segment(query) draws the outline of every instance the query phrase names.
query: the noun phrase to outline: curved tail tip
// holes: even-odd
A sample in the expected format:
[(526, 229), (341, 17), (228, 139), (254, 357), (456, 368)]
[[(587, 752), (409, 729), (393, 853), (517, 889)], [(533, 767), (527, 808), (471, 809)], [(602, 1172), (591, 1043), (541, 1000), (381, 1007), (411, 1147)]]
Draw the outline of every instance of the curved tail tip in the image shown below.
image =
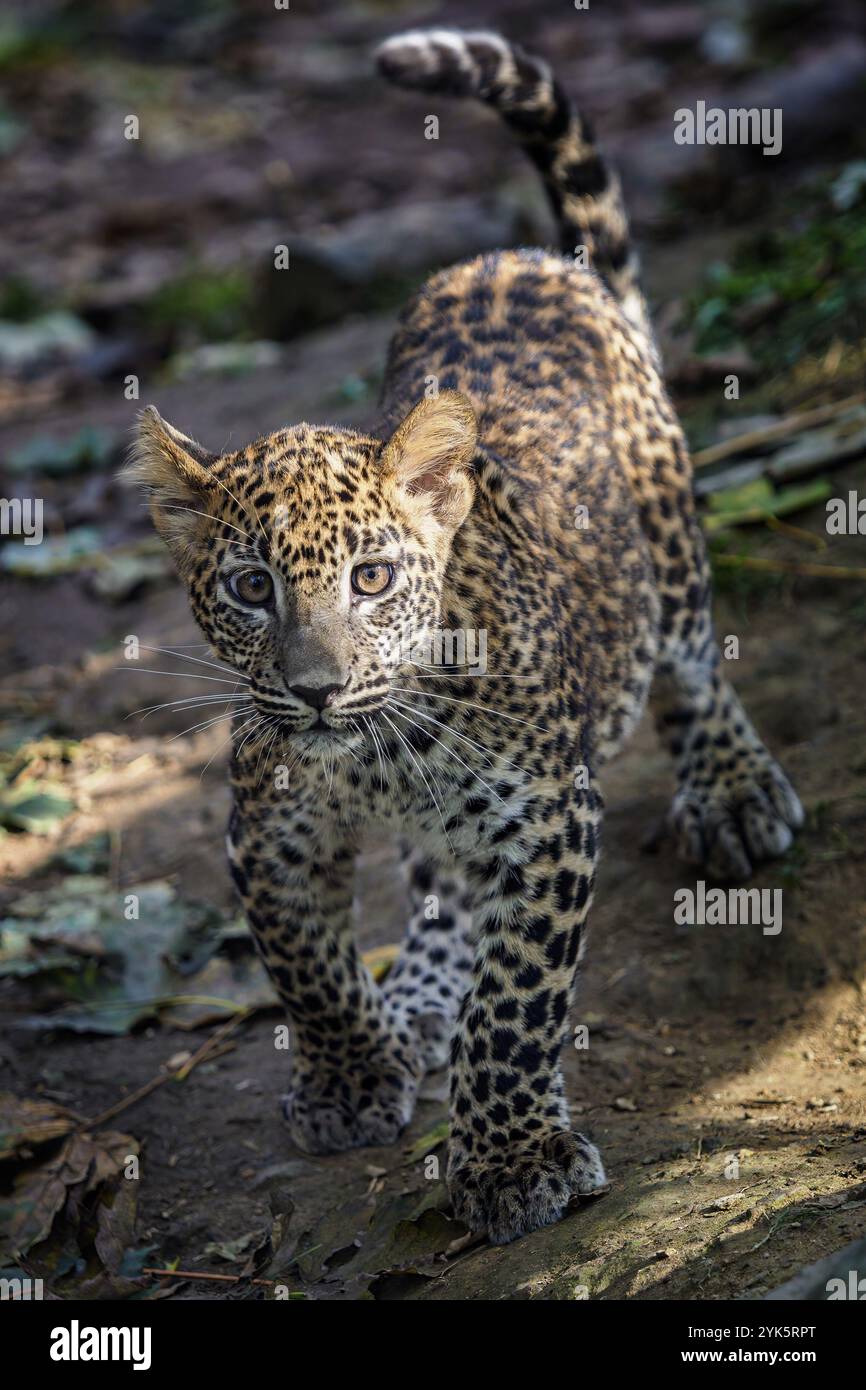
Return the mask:
[[(423, 87), (426, 80), (435, 80), (439, 67), (439, 62), (430, 42), (438, 32), (434, 30), (412, 30), (392, 36), (380, 43), (374, 51), (374, 57), (378, 70), (389, 80), (399, 85), (410, 87)], [(439, 31), (442, 35), (447, 31)]]
[(478, 78), (469, 44), (477, 43), (496, 48), (504, 57), (509, 46), (502, 36), (492, 31), (470, 31), (442, 28), (428, 28), (407, 31), (388, 37), (373, 52), (378, 70), (392, 83), (409, 88), (424, 89), (441, 88), (446, 71), (452, 84), (458, 79), (457, 84), (471, 90)]

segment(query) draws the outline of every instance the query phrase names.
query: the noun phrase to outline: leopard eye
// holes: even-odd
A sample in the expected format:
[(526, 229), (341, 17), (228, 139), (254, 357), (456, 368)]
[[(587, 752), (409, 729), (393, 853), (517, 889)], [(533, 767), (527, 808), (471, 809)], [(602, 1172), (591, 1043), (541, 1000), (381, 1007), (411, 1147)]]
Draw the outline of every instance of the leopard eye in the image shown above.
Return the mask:
[(351, 581), (354, 592), (363, 596), (376, 596), (386, 591), (393, 581), (394, 573), (394, 568), (391, 564), (383, 562), (362, 564), (355, 567), (352, 572)]
[(228, 584), (230, 591), (245, 604), (258, 606), (264, 604), (272, 597), (274, 589), (273, 581), (270, 574), (263, 570), (250, 569), (237, 572), (230, 577)]

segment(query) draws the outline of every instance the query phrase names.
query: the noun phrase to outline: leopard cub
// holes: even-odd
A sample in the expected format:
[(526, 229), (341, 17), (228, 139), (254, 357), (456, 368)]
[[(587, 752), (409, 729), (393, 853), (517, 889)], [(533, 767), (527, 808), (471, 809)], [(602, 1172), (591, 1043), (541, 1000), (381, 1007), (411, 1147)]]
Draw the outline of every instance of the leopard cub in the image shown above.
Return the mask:
[[(546, 65), (494, 34), (432, 29), (393, 37), (378, 52), (380, 72), (402, 86), (477, 97), (500, 113), (541, 173), (560, 224), (562, 254), (533, 249), (488, 254), (434, 275), (407, 305), (390, 348), (379, 425), (371, 434), (300, 424), (217, 456), (145, 410), (131, 474), (146, 487), (154, 524), (169, 546), (208, 644), (244, 686), (233, 725), (228, 859), (255, 940), (294, 1027), (288, 1119), (294, 1141), (313, 1154), (393, 1142), (408, 1123), (424, 1071), (451, 1062), (448, 1184), (457, 1216), (501, 1243), (560, 1218), (571, 1198), (606, 1185), (598, 1150), (572, 1128), (559, 1063), (599, 856), (602, 766), (633, 730), (649, 698), (677, 774), (671, 821), (683, 855), (722, 879), (744, 877), (758, 860), (784, 852), (804, 817), (797, 797), (724, 678), (711, 620), (709, 571), (693, 503), (687, 446), (663, 386), (616, 181)], [(390, 827), (403, 844), (411, 913), (403, 952), (381, 989), (361, 961), (351, 934), (353, 860), (369, 825)], [(424, 659), (441, 633), (486, 633), (488, 664)]]

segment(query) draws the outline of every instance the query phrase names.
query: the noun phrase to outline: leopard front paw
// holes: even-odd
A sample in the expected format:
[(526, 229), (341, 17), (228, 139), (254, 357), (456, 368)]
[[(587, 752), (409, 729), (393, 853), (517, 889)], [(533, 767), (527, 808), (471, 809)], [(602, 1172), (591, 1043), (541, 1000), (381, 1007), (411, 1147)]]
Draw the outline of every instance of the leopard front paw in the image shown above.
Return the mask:
[(418, 1059), (389, 1056), (385, 1061), (373, 1057), (366, 1065), (356, 1065), (342, 1072), (335, 1071), (296, 1075), (283, 1104), (293, 1143), (310, 1154), (334, 1153), (357, 1147), (382, 1146), (394, 1143), (411, 1120), (423, 1067)]
[(515, 1150), (488, 1154), (481, 1158), (461, 1158), (449, 1173), (448, 1184), (455, 1216), (474, 1231), (486, 1230), (492, 1243), (503, 1244), (560, 1219), (572, 1198), (605, 1191), (608, 1185), (601, 1159), (596, 1147), (582, 1135), (566, 1131), (555, 1131)]
[(685, 782), (675, 797), (670, 818), (681, 857), (688, 862), (703, 865), (711, 876), (723, 880), (741, 880), (749, 877), (756, 864), (784, 853), (791, 845), (795, 831), (803, 825), (804, 813), (799, 798), (779, 766), (766, 753), (763, 758), (751, 757), (749, 761), (756, 764), (739, 777), (700, 779)]

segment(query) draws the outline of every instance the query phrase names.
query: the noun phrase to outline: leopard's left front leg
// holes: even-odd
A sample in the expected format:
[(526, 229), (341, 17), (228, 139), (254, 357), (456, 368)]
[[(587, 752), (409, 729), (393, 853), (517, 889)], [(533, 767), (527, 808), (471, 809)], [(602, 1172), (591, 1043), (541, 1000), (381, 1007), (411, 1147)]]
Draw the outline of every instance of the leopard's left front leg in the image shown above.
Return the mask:
[(491, 1240), (501, 1244), (560, 1218), (571, 1197), (596, 1191), (607, 1183), (597, 1148), (572, 1130), (559, 1062), (593, 885), (602, 801), (596, 789), (554, 797), (548, 782), (522, 805), (520, 818), (492, 824), (469, 868), (478, 933), (473, 985), (463, 1007), (453, 1056), (448, 1182), (456, 1214), (475, 1230), (487, 1229)]
[(330, 1153), (358, 1146), (394, 1143), (411, 1117), (424, 1066), (414, 1037), (385, 1013), (381, 993), (357, 951), (351, 930), (354, 848), (336, 835), (318, 789), (300, 785), (269, 804), (264, 796), (233, 815), (228, 840), (230, 864), (257, 947), (292, 1024), (291, 1087), (284, 1106), (294, 1142), (310, 1153)]

